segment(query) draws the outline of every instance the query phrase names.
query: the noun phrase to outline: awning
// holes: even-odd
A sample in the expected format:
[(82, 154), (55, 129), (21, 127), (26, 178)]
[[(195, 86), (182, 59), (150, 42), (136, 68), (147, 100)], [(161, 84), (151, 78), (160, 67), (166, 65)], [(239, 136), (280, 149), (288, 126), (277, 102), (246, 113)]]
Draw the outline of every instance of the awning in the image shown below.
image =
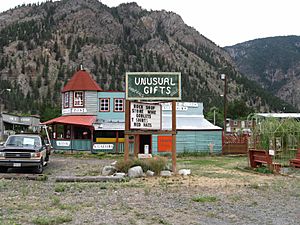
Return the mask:
[(74, 115), (70, 116), (63, 116), (55, 118), (51, 120), (47, 121), (41, 124), (44, 124), (42, 125), (59, 124), (68, 124), (86, 126), (92, 126), (92, 125), (96, 120), (96, 116), (84, 115)]

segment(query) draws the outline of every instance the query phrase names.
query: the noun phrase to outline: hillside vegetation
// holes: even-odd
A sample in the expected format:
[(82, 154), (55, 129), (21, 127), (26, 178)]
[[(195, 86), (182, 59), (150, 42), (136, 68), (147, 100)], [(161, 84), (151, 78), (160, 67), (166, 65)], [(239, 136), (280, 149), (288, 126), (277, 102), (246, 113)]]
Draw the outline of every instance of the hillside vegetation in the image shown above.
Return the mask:
[(299, 79), (300, 75), (300, 36), (281, 36), (277, 37), (273, 37), (254, 40), (231, 46), (225, 48), (227, 50), (234, 60), (239, 70), (249, 78), (256, 81), (266, 90), (281, 98), (283, 100), (293, 105), (299, 109), (300, 105), (300, 91), (299, 87), (300, 83)]

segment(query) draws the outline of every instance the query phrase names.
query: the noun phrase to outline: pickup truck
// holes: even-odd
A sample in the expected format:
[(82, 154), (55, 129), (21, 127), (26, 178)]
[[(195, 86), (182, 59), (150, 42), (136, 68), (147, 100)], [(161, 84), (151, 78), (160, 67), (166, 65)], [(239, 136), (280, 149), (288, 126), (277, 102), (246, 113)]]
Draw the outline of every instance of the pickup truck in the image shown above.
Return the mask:
[(40, 135), (36, 134), (17, 134), (15, 135), (10, 135), (7, 139), (3, 146), (0, 146), (0, 172), (5, 173), (10, 168), (17, 168), (28, 167), (33, 168), (36, 173), (43, 173), (43, 168), (47, 163), (49, 161), (49, 157), (51, 152), (50, 146), (45, 144), (45, 142)]

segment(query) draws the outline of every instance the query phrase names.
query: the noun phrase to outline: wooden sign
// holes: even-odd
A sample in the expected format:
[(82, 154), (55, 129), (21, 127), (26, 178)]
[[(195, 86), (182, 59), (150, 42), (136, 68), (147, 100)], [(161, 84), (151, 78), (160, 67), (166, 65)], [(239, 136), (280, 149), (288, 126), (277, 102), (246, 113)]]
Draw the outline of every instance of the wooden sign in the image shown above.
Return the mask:
[(161, 105), (159, 104), (151, 104), (145, 103), (131, 102), (130, 105), (130, 129), (152, 130), (160, 130), (161, 128), (161, 114), (162, 116), (161, 109)]
[(126, 99), (129, 100), (181, 100), (181, 73), (175, 72), (127, 72), (126, 75)]

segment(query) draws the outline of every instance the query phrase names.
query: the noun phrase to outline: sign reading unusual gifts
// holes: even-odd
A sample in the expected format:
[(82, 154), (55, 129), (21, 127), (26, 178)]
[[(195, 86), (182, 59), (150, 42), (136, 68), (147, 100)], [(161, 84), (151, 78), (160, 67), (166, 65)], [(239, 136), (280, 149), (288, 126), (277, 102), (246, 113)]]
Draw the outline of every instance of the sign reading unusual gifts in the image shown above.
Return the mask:
[(130, 105), (130, 129), (135, 129), (156, 130), (160, 130), (161, 128), (161, 105), (157, 104), (151, 104), (143, 103), (131, 102)]
[(173, 72), (127, 72), (126, 75), (126, 99), (129, 100), (181, 100), (181, 73)]

